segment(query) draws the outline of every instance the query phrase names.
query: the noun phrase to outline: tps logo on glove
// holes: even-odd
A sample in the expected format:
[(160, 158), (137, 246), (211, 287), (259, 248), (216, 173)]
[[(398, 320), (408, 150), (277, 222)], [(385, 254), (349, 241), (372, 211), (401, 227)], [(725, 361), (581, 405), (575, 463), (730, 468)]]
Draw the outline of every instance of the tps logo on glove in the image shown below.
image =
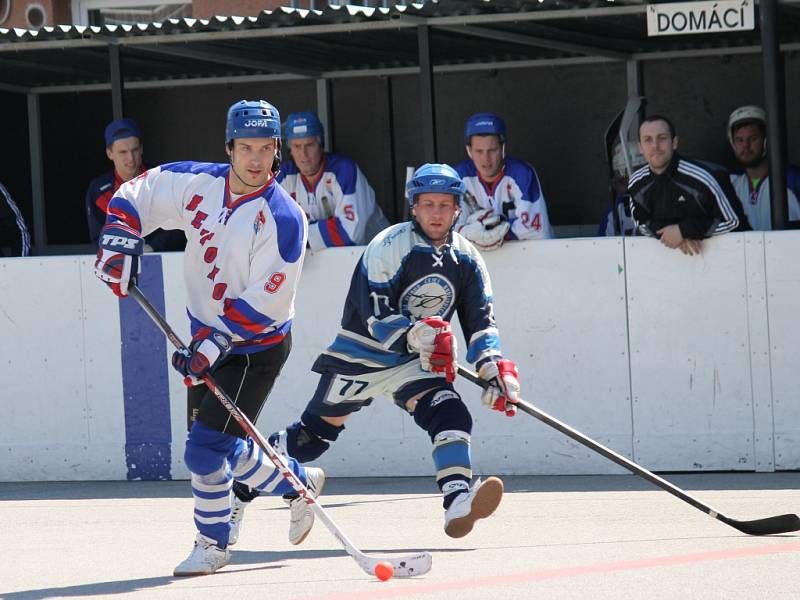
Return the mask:
[(126, 249), (135, 250), (138, 244), (138, 240), (126, 237), (107, 234), (102, 237), (102, 245), (105, 247), (110, 247), (121, 246)]

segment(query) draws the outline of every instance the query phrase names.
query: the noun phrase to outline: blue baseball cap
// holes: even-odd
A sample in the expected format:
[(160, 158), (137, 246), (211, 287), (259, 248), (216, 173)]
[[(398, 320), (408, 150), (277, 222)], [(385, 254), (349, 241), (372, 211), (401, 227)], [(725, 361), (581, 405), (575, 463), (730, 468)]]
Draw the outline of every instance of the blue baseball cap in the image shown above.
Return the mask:
[(111, 147), (115, 141), (131, 137), (141, 138), (141, 134), (137, 123), (132, 119), (123, 118), (113, 121), (106, 126), (105, 131), (105, 139), (106, 147)]

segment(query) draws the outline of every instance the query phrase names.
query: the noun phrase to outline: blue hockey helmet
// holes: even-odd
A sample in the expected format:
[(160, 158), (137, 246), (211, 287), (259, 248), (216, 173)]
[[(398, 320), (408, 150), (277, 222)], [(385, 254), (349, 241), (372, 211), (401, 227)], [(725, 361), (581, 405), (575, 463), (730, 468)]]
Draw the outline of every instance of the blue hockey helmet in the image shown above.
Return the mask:
[(285, 137), (287, 142), (294, 139), (310, 137), (320, 137), (320, 144), (324, 145), (324, 128), (317, 114), (313, 112), (299, 112), (290, 114), (287, 119), (285, 127)]
[(410, 204), (413, 205), (417, 195), (424, 193), (445, 193), (454, 195), (460, 203), (465, 193), (465, 185), (457, 171), (452, 167), (446, 164), (427, 163), (417, 169), (406, 185), (406, 196)]
[(464, 132), (465, 144), (469, 146), (471, 136), (476, 135), (498, 135), (501, 143), (505, 144), (506, 138), (506, 129), (504, 120), (496, 114), (483, 112), (474, 114), (468, 118), (465, 125)]
[(243, 100), (235, 103), (228, 109), (225, 139), (226, 145), (235, 139), (244, 138), (276, 138), (280, 140), (281, 136), (280, 114), (276, 107), (264, 100), (249, 101)]

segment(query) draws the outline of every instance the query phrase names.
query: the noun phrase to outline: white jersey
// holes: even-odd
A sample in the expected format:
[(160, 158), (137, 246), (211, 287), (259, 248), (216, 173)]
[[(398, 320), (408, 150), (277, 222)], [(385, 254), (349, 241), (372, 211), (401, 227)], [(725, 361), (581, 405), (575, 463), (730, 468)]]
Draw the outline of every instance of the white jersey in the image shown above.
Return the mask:
[[(525, 162), (513, 158), (507, 157), (498, 178), (490, 184), (482, 180), (472, 160), (461, 161), (455, 168), (465, 183), (467, 194), (462, 211), (456, 224), (457, 231), (466, 224), (469, 214), (479, 209), (493, 209), (496, 214), (502, 215), (508, 220), (510, 227), (506, 239), (549, 239), (554, 237), (541, 187), (535, 170)], [(477, 207), (469, 205), (473, 199), (477, 203)]]
[(295, 293), (303, 262), (308, 231), (306, 219), (297, 205), (272, 178), (259, 190), (237, 197), (231, 195), (228, 185), (229, 164), (178, 162), (157, 167), (122, 185), (109, 203), (107, 223), (122, 223), (144, 236), (158, 228), (184, 230), (187, 240), (184, 258), (184, 276), (187, 295), (187, 305), (193, 336), (203, 327), (211, 327), (227, 333), (234, 339), (234, 353), (247, 353), (261, 350), (279, 343), (289, 331), (294, 313)]
[[(769, 176), (762, 179), (754, 189), (748, 174), (746, 173), (730, 175), (731, 182), (739, 198), (753, 230), (761, 230), (768, 231), (773, 229), (772, 224), (770, 189)], [(787, 185), (788, 221), (800, 220), (800, 203), (798, 202), (800, 194), (800, 169), (790, 166), (787, 169)]]
[(309, 247), (315, 251), (335, 246), (365, 245), (379, 232), (388, 227), (389, 223), (375, 200), (375, 194), (361, 170), (353, 160), (344, 156), (325, 153), (320, 176), (313, 182), (309, 182), (298, 170), (295, 164), (290, 161), (282, 164), (277, 180), (306, 213), (309, 221)]

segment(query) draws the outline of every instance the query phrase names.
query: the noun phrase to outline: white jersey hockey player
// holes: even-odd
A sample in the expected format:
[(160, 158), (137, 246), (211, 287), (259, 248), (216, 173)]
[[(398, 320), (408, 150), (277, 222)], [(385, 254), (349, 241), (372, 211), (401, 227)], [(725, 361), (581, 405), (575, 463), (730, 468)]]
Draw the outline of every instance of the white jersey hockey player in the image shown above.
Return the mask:
[[(762, 107), (754, 105), (746, 105), (738, 108), (731, 113), (728, 121), (727, 136), (743, 173), (731, 174), (730, 179), (750, 224), (753, 230), (773, 230), (770, 189), (769, 164), (767, 155), (766, 114)], [(800, 168), (787, 164), (786, 171), (788, 221), (800, 221)]]
[(318, 117), (313, 111), (289, 114), (285, 128), (285, 136), (293, 161), (284, 163), (278, 175), (278, 181), (303, 209), (309, 220), (309, 247), (315, 251), (337, 246), (365, 245), (379, 232), (390, 225), (375, 199), (375, 193), (358, 165), (349, 157), (323, 152), (324, 130)]
[(506, 130), (504, 120), (493, 113), (478, 113), (471, 116), (465, 124), (464, 137), (468, 159), (458, 164), (456, 169), (463, 179), (466, 187), (465, 205), (455, 229), (483, 251), (497, 249), (507, 240), (532, 240), (554, 238), (554, 233), (550, 224), (547, 208), (538, 177), (533, 167), (523, 161), (505, 156)]
[(369, 244), (354, 271), (345, 304), (339, 332), (332, 344), (320, 355), (311, 369), (320, 374), (318, 387), (299, 420), (269, 438), (276, 447), (305, 463), (322, 455), (343, 430), (345, 420), (383, 395), (412, 416), (415, 423), (429, 435), (437, 483), (443, 495), (446, 535), (459, 538), (470, 532), (476, 521), (493, 513), (503, 494), (503, 483), (497, 476), (472, 483), (470, 445), (473, 418), (453, 385), (456, 373), (456, 341), (449, 323), (456, 312), (468, 345), (465, 360), (475, 363), (482, 378), (498, 383), (485, 391), (482, 399), (486, 406), (513, 416), (520, 391), (517, 369), (513, 362), (502, 358), (499, 333), (494, 319), (490, 279), (479, 251), (466, 239), (452, 230), (464, 192), (463, 183), (454, 168), (444, 164), (426, 164), (418, 169), (406, 187), (413, 220), (387, 228)]
[[(188, 353), (174, 352), (172, 364), (184, 377), (188, 387), (187, 408), (190, 427), (183, 460), (191, 474), (195, 524), (198, 531), (191, 555), (174, 569), (174, 575), (210, 574), (230, 562), (231, 485), (234, 479), (271, 494), (284, 494), (292, 488), (204, 385), (192, 385), (212, 370), (219, 386), (235, 396), (238, 407), (254, 422), (290, 350), (295, 293), (306, 247), (307, 223), (302, 211), (275, 181), (281, 148), (279, 111), (265, 101), (242, 101), (231, 106), (227, 116), (225, 145), (230, 164), (179, 162), (158, 166), (121, 185), (109, 203), (107, 221), (101, 233), (95, 272), (119, 296), (127, 295), (129, 282), (138, 274), (144, 236), (157, 228), (182, 229), (188, 238), (184, 258), (184, 278), (193, 339)], [(325, 479), (320, 469), (302, 468), (292, 458), (289, 466), (313, 492), (318, 493)], [(313, 512), (304, 508), (293, 512), (309, 530), (313, 521)]]

